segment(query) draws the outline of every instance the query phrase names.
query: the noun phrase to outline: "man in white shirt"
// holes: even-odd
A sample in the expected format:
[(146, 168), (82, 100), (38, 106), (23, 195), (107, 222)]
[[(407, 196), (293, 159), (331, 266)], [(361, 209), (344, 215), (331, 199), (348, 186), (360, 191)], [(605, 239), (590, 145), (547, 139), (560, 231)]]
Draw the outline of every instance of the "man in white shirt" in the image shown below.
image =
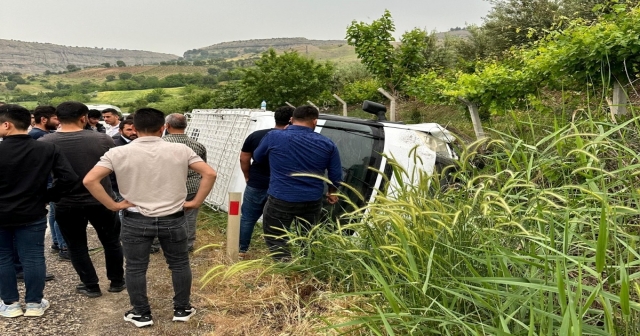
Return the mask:
[[(192, 276), (189, 260), (187, 223), (184, 210), (199, 208), (212, 188), (216, 178), (216, 172), (190, 148), (182, 144), (166, 142), (160, 137), (164, 131), (164, 114), (160, 111), (150, 108), (136, 110), (133, 123), (139, 137), (126, 146), (115, 147), (104, 155), (96, 165), (86, 176), (83, 183), (93, 196), (112, 211), (124, 210), (121, 218), (122, 224), (121, 239), (126, 260), (126, 281), (131, 304), (134, 308), (125, 313), (124, 320), (140, 327), (153, 325), (151, 309), (147, 295), (146, 275), (151, 247), (154, 238), (158, 237), (165, 257), (172, 273), (173, 286), (175, 295), (173, 299), (174, 311), (173, 321), (188, 321), (196, 311), (190, 304)], [(100, 181), (114, 171), (124, 200), (117, 203), (106, 192)], [(202, 176), (198, 191), (193, 200), (187, 201), (187, 175), (189, 168)]]
[(116, 109), (108, 108), (102, 111), (103, 119), (107, 125), (106, 128), (106, 134), (112, 137), (119, 134), (120, 116)]

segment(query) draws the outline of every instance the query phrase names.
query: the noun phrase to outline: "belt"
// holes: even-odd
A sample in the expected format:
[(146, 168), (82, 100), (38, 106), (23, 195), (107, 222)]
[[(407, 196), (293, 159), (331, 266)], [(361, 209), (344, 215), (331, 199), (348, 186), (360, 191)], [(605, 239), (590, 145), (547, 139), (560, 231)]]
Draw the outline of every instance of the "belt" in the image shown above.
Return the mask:
[(176, 219), (184, 216), (184, 211), (180, 211), (166, 216), (154, 217), (150, 216), (146, 216), (140, 213), (127, 211), (128, 210), (124, 210), (123, 212), (123, 216), (138, 219), (148, 219), (167, 220)]

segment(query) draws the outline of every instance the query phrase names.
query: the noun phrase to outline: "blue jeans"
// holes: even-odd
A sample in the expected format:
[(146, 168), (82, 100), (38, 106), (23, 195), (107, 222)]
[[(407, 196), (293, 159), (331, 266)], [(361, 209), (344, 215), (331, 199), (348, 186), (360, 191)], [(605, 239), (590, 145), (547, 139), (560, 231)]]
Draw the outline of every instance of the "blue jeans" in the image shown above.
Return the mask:
[(44, 250), (44, 240), (47, 224), (46, 217), (25, 226), (9, 227), (0, 227), (0, 296), (7, 305), (19, 301), (19, 295), (16, 277), (16, 272), (14, 262), (14, 243), (23, 266), (25, 286), (26, 288), (25, 303), (40, 303), (43, 296), (43, 292), (45, 284), (45, 276), (46, 272)]
[(263, 210), (267, 200), (267, 189), (260, 189), (247, 186), (244, 192), (241, 210), (240, 233), (240, 246), (239, 248), (240, 252), (244, 252), (248, 251), (255, 225), (258, 220), (263, 214)]
[(174, 294), (173, 300), (174, 308), (186, 308), (190, 306), (190, 299), (192, 280), (192, 274), (189, 261), (188, 244), (188, 234), (186, 218), (184, 215), (171, 219), (147, 217), (123, 211), (122, 216), (121, 238), (126, 264), (126, 271), (125, 275), (130, 302), (136, 313), (141, 314), (151, 311), (147, 295), (147, 284), (146, 277), (149, 261), (151, 246), (155, 237), (158, 238), (168, 266), (171, 271)]
[(61, 233), (58, 225), (55, 219), (55, 205), (52, 201), (49, 204), (49, 213), (48, 217), (49, 225), (50, 230), (53, 244), (58, 246), (62, 249), (66, 249), (67, 247), (66, 243)]

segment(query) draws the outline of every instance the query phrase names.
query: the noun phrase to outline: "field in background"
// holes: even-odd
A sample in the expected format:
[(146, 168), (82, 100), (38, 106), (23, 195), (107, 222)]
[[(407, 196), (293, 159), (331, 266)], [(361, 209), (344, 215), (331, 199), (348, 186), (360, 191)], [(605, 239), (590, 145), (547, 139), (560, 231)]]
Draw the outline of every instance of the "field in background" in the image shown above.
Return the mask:
[[(115, 91), (110, 91), (98, 92), (96, 96), (91, 99), (90, 103), (97, 104), (111, 104), (119, 106), (120, 105), (133, 102), (138, 99), (144, 98), (147, 94), (151, 93), (155, 89), (147, 89), (145, 90)], [(165, 93), (167, 99), (179, 97), (182, 93), (183, 89), (181, 86), (177, 88), (168, 88), (162, 89)]]

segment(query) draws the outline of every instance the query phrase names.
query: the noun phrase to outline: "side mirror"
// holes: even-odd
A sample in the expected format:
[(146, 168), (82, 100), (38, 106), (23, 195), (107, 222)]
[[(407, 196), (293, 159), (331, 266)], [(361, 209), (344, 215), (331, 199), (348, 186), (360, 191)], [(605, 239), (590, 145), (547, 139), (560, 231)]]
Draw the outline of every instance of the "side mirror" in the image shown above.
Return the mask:
[(377, 120), (380, 121), (385, 121), (387, 120), (385, 114), (387, 110), (386, 106), (385, 105), (366, 100), (365, 99), (362, 109), (366, 112), (370, 113), (377, 116)]

